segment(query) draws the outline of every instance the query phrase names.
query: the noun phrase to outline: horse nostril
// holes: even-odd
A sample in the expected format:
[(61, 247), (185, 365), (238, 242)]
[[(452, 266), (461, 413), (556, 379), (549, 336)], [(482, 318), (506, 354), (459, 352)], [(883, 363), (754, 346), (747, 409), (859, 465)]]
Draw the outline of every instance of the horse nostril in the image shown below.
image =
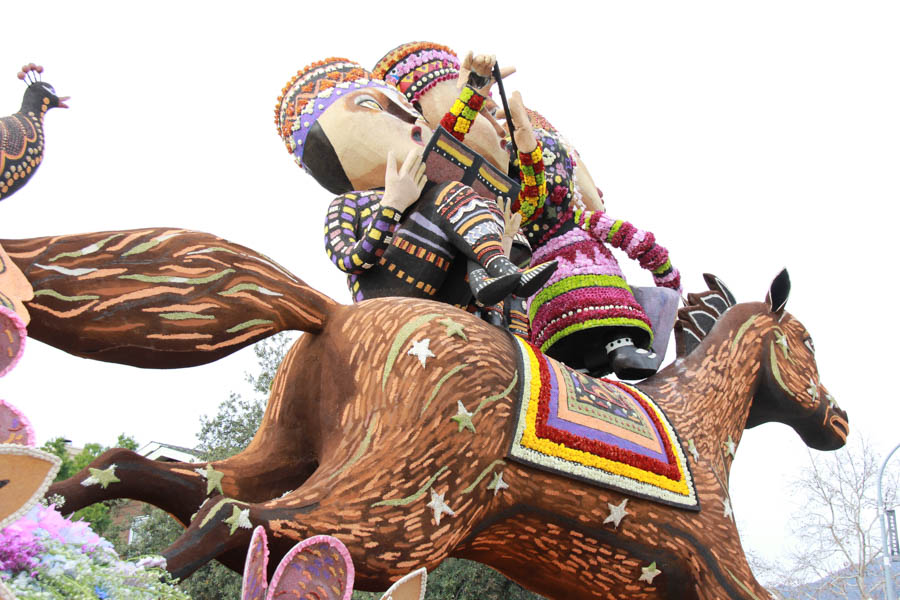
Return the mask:
[(849, 429), (848, 424), (844, 419), (836, 415), (831, 417), (829, 422), (832, 427), (839, 436), (844, 440), (846, 440), (849, 433)]

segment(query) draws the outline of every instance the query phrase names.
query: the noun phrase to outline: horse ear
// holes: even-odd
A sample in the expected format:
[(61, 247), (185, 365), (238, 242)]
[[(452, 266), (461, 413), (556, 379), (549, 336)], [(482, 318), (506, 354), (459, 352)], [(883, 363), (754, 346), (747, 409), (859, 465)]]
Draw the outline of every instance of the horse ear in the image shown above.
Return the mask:
[(790, 280), (787, 269), (783, 269), (773, 281), (767, 294), (766, 301), (773, 312), (777, 313), (781, 312), (784, 308), (788, 298), (790, 290)]
[(267, 567), (269, 551), (267, 545), (267, 537), (263, 526), (257, 526), (253, 532), (244, 567), (241, 600), (264, 600), (268, 586), (267, 581)]

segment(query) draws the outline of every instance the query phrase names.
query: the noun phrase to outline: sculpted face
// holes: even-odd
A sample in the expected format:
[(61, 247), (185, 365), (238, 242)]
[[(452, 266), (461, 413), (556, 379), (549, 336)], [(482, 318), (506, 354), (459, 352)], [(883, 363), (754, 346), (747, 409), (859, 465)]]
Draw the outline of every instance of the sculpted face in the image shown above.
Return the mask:
[(395, 156), (402, 160), (412, 148), (421, 152), (432, 135), (432, 131), (419, 113), (397, 92), (385, 89), (367, 88), (354, 91), (332, 104), (318, 119), (318, 123), (324, 132), (354, 189), (361, 190), (384, 186), (385, 169), (388, 152), (392, 150)]
[[(502, 129), (488, 112), (483, 110), (474, 121), (470, 131), (466, 134), (464, 143), (490, 162), (505, 173), (508, 167), (509, 157), (506, 148), (505, 134)], [(442, 118), (449, 110), (459, 95), (455, 80), (446, 80), (436, 84), (421, 96), (418, 101), (426, 121), (434, 128), (438, 127)]]

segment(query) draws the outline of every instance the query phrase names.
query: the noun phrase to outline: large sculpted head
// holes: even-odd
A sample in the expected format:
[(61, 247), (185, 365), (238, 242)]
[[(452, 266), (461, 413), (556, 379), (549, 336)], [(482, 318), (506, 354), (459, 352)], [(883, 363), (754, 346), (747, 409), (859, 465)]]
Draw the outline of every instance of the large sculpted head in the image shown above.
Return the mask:
[(286, 84), (276, 106), (275, 118), (279, 133), (296, 162), (328, 190), (337, 194), (383, 186), (388, 151), (399, 157), (406, 156), (410, 150), (423, 148), (432, 132), (421, 116), (399, 92), (355, 63), (342, 58), (329, 58), (302, 69)]
[[(460, 69), (460, 62), (456, 54), (448, 47), (428, 42), (411, 42), (397, 47), (380, 59), (373, 69), (374, 76), (389, 83), (402, 93), (424, 117), (432, 128), (438, 127), (441, 120), (459, 96), (457, 81)], [(506, 171), (509, 159), (503, 131), (489, 113), (483, 111), (466, 135), (464, 143), (502, 170)]]

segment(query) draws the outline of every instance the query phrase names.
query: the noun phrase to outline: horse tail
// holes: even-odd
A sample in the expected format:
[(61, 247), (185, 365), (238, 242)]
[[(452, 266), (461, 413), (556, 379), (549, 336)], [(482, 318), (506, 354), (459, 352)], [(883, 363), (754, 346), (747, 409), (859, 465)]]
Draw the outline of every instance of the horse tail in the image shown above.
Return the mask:
[(34, 289), (34, 298), (26, 304), (31, 316), (28, 335), (66, 352), (87, 358), (147, 368), (179, 368), (209, 363), (280, 331), (297, 330), (315, 334), (323, 330), (332, 311), (341, 305), (314, 289), (269, 258), (250, 249), (206, 233), (173, 228), (142, 229), (0, 241)]

